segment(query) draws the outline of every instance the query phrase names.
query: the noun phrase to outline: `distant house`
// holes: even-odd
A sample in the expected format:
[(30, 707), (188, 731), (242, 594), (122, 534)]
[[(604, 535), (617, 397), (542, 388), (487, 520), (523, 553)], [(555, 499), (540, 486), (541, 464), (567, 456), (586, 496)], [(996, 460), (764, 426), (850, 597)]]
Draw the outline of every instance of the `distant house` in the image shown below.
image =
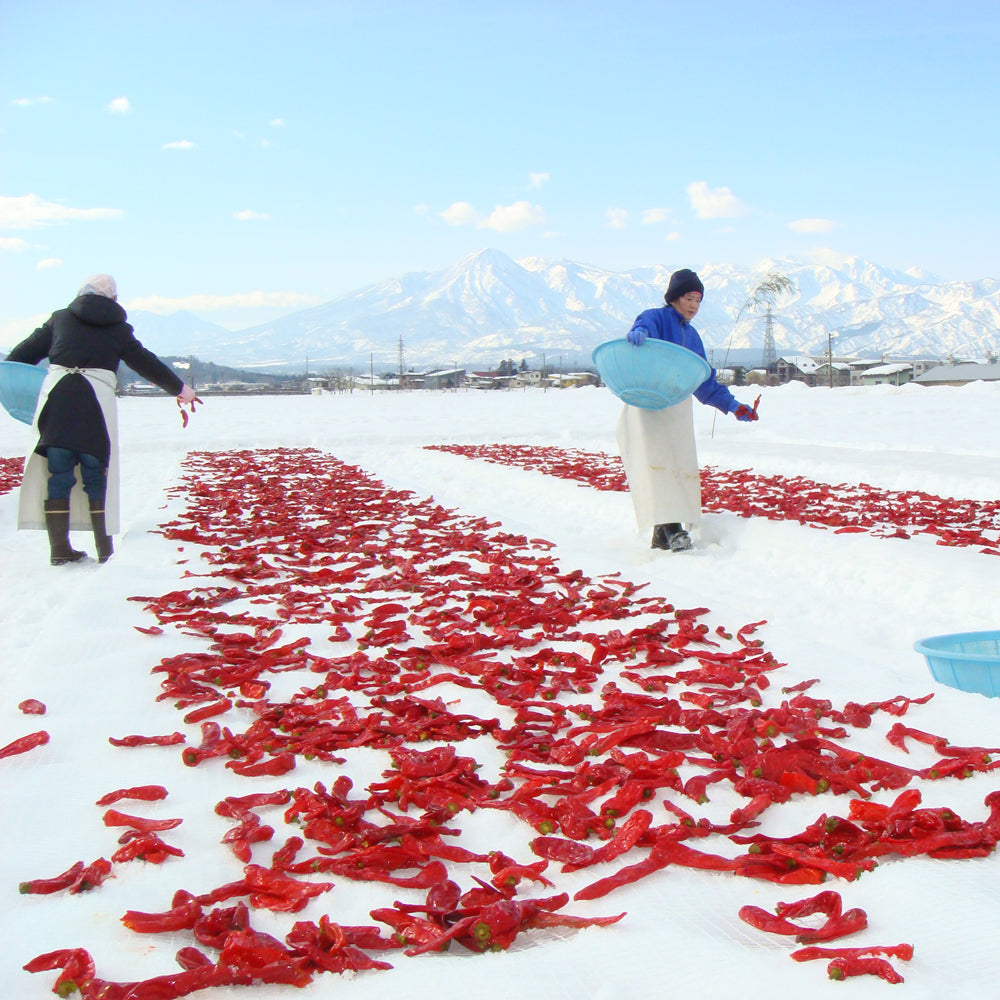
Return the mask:
[(799, 381), (812, 386), (817, 385), (817, 374), (820, 364), (813, 357), (801, 356), (783, 357), (778, 358), (775, 364), (775, 369), (779, 383), (783, 384), (792, 381)]
[(995, 381), (1000, 380), (1000, 363), (993, 363), (959, 362), (961, 363), (937, 365), (913, 379), (918, 384), (930, 386), (937, 385), (951, 385), (955, 386), (964, 385), (974, 381)]
[(557, 388), (579, 387), (585, 385), (597, 385), (599, 380), (595, 373), (587, 372), (575, 372), (573, 373), (550, 373), (548, 376), (549, 383)]
[(423, 387), (427, 389), (455, 389), (461, 385), (465, 373), (464, 369), (455, 368), (446, 370), (439, 370), (426, 373), (423, 377)]
[(816, 380), (813, 384), (817, 385), (838, 387), (852, 385), (852, 365), (848, 362), (835, 360), (831, 362), (824, 362), (818, 365), (815, 375)]
[(878, 385), (882, 384), (901, 385), (914, 380), (914, 366), (910, 363), (901, 362), (890, 364), (883, 364), (868, 368), (858, 374), (856, 384), (863, 385)]

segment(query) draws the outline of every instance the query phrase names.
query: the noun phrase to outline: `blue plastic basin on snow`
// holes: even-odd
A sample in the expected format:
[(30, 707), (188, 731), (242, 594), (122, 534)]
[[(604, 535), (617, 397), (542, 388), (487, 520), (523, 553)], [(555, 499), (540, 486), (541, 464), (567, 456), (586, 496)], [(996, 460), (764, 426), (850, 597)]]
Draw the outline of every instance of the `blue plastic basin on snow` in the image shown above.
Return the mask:
[(0, 363), (0, 402), (8, 413), (18, 421), (31, 425), (33, 418), (41, 386), (47, 374), (47, 368), (15, 362), (4, 361)]
[(611, 391), (626, 404), (647, 409), (663, 409), (684, 400), (710, 376), (712, 370), (705, 359), (685, 348), (669, 342), (648, 338), (638, 347), (621, 338), (603, 343), (592, 351), (592, 358), (604, 382)]
[(977, 693), (990, 697), (1000, 697), (1000, 631), (983, 631), (943, 635), (922, 639), (914, 644), (914, 649), (926, 658), (931, 673), (935, 680), (963, 691)]

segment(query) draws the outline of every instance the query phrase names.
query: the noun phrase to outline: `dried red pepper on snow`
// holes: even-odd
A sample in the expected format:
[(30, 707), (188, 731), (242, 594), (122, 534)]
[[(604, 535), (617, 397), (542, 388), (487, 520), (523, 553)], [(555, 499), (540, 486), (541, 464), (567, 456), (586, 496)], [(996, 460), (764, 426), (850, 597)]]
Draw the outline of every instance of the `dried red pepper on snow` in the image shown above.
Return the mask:
[(39, 731), (19, 738), (13, 741), (0, 749), (0, 758), (4, 758), (22, 754), (48, 743), (50, 738), (46, 731)]

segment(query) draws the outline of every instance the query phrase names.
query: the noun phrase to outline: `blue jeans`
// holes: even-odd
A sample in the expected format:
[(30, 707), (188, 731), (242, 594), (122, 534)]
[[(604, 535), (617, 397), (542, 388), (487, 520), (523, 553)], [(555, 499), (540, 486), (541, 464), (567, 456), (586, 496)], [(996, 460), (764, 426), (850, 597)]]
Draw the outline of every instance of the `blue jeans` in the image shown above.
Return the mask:
[(68, 500), (75, 483), (75, 466), (79, 463), (84, 489), (89, 499), (104, 502), (107, 486), (107, 468), (95, 457), (89, 454), (62, 448), (49, 446), (46, 451), (49, 474), (48, 489), (48, 500)]

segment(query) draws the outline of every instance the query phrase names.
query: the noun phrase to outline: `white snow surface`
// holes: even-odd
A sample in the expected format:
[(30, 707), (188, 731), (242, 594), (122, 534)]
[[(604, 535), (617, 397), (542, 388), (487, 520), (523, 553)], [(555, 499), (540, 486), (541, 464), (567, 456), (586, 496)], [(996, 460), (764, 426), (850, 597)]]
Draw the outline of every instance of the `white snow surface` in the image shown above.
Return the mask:
[[(302, 760), (292, 776), (237, 780), (215, 760), (194, 768), (182, 767), (178, 748), (116, 749), (107, 737), (185, 731), (193, 744), (199, 736), (169, 702), (157, 702), (156, 663), (191, 648), (192, 640), (171, 630), (155, 638), (135, 631), (156, 622), (131, 596), (162, 594), (188, 586), (178, 545), (152, 530), (181, 511), (184, 498), (172, 495), (188, 450), (311, 446), (357, 466), (382, 482), (552, 544), (561, 566), (594, 576), (618, 572), (681, 607), (710, 607), (706, 623), (732, 629), (766, 618), (758, 636), (783, 664), (770, 691), (818, 676), (810, 694), (841, 704), (935, 693), (929, 704), (912, 707), (902, 722), (966, 746), (1000, 744), (1000, 701), (937, 685), (912, 643), (938, 633), (1000, 629), (1000, 558), (936, 544), (931, 536), (887, 539), (725, 514), (707, 514), (688, 553), (655, 552), (635, 527), (629, 498), (533, 472), (426, 450), (424, 445), (510, 443), (615, 452), (614, 427), (621, 405), (604, 389), (210, 398), (183, 430), (171, 399), (121, 399), (122, 529), (112, 561), (50, 568), (44, 533), (15, 531), (17, 490), (0, 498), (4, 535), (0, 572), (4, 648), (0, 663), (0, 746), (40, 727), (52, 734), (47, 746), (0, 762), (0, 994), (25, 1000), (47, 998), (57, 972), (29, 974), (20, 967), (37, 954), (60, 948), (87, 947), (104, 979), (131, 980), (178, 971), (173, 953), (192, 942), (188, 933), (141, 936), (122, 927), (125, 910), (165, 911), (176, 888), (200, 892), (242, 876), (241, 865), (219, 841), (231, 824), (211, 811), (223, 796), (334, 780), (340, 768)], [(672, 866), (599, 900), (568, 904), (564, 912), (587, 916), (628, 912), (623, 921), (605, 928), (527, 932), (506, 952), (476, 955), (459, 948), (412, 958), (390, 951), (393, 971), (318, 976), (302, 992), (276, 985), (206, 991), (198, 996), (404, 998), (476, 997), (480, 1000), (534, 996), (602, 1000), (694, 995), (728, 997), (883, 996), (888, 984), (871, 977), (829, 982), (823, 962), (795, 963), (788, 939), (760, 933), (737, 919), (740, 906), (798, 899), (818, 891)], [(759, 423), (747, 424), (695, 407), (700, 462), (718, 467), (979, 499), (1000, 497), (1000, 383), (961, 387), (882, 386), (831, 390), (790, 385), (762, 390)], [(915, 998), (997, 997), (1000, 957), (995, 943), (1000, 857), (973, 860), (890, 859), (855, 883), (826, 882), (869, 916), (868, 930), (831, 946), (913, 944), (912, 962), (892, 961), (906, 979), (899, 995)], [(96, 799), (115, 788), (162, 783), (170, 793), (163, 803), (120, 802), (116, 809), (156, 817), (212, 817), (163, 834), (186, 855), (160, 865), (122, 864), (100, 888), (78, 895), (18, 895), (18, 883), (111, 855), (119, 832), (105, 827)], [(368, 910), (423, 893), (333, 878), (337, 886), (295, 917), (254, 910), (253, 927), (281, 936), (295, 918), (369, 924)], [(531, 831), (504, 812), (461, 813), (462, 843), (531, 861)], [(947, 805), (971, 822), (985, 817), (984, 799), (1000, 782), (995, 772), (920, 785), (926, 806)], [(848, 795), (767, 812), (763, 831), (783, 837), (825, 812), (846, 814)], [(891, 760), (901, 759), (883, 736), (895, 719), (883, 714), (845, 742)], [(351, 755), (356, 794), (379, 777), (389, 758), (380, 751)], [(32, 443), (29, 427), (0, 419), (0, 456), (22, 455)], [(550, 865), (558, 889), (572, 892), (596, 878), (592, 869), (563, 877)], [(30, 697), (48, 705), (45, 717), (22, 715), (17, 704)], [(89, 536), (73, 534), (77, 547), (93, 547)], [(912, 766), (929, 762), (914, 745)], [(749, 402), (758, 390), (735, 390)]]

